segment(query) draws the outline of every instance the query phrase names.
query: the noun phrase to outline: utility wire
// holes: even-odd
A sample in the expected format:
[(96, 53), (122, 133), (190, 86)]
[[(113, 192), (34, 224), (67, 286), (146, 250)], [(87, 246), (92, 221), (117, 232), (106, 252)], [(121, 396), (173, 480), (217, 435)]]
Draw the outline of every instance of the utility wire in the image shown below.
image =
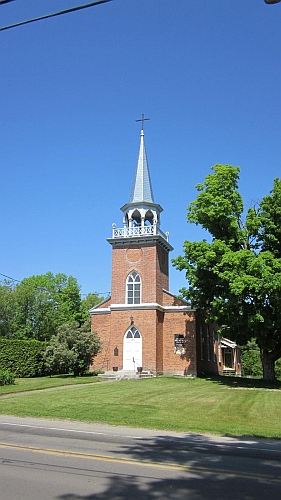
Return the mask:
[(15, 279), (4, 274), (0, 273), (0, 276), (2, 276), (9, 279), (9, 280), (13, 281), (20, 282), (20, 280)]
[(72, 12), (73, 12), (91, 7), (104, 3), (108, 2), (113, 0), (95, 0), (97, 1), (93, 2), (79, 6), (78, 6), (61, 11), (49, 14), (39, 17), (31, 19), (10, 25), (6, 26), (0, 28), (0, 31), (8, 30), (9, 29), (23, 25), (38, 21), (57, 16)]

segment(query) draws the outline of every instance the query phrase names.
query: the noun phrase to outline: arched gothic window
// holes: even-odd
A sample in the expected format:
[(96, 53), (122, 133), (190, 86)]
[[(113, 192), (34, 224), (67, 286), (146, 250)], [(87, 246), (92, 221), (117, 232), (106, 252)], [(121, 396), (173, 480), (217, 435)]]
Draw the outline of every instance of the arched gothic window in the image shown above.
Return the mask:
[(139, 338), (137, 339), (141, 338), (140, 332), (139, 331), (135, 326), (131, 326), (131, 328), (127, 331), (126, 336), (126, 338), (131, 338), (129, 339), (136, 338), (134, 339)]
[(138, 273), (134, 270), (128, 276), (126, 282), (126, 298), (127, 304), (140, 304), (141, 294), (141, 279)]

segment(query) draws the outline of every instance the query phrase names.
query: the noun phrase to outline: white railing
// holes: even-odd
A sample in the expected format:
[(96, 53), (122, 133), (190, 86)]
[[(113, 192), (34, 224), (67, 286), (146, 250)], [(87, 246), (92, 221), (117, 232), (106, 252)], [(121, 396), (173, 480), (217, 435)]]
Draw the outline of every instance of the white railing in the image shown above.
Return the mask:
[(169, 234), (168, 232), (164, 233), (163, 233), (157, 225), (145, 226), (138, 226), (130, 227), (116, 228), (116, 224), (112, 224), (112, 238), (120, 238), (137, 237), (141, 236), (160, 235), (165, 239), (168, 241)]

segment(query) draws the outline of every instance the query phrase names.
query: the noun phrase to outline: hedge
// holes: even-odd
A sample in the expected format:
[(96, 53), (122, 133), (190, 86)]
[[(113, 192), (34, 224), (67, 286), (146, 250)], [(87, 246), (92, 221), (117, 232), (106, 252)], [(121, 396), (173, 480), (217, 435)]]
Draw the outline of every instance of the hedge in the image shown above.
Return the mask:
[(42, 376), (45, 374), (44, 369), (44, 365), (43, 354), (47, 346), (48, 345), (44, 342), (33, 340), (14, 340), (0, 339), (0, 370), (8, 370), (15, 374), (18, 377), (33, 377)]

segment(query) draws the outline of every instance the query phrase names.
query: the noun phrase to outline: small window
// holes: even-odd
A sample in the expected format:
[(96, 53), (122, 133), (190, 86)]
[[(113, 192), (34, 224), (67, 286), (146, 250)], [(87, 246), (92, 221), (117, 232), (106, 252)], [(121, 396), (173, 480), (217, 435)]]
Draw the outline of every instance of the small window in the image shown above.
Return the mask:
[(140, 304), (141, 300), (141, 279), (138, 273), (134, 270), (128, 275), (126, 285), (126, 302), (129, 304)]
[(204, 359), (204, 345), (203, 328), (201, 323), (200, 325), (200, 344), (201, 358), (202, 362)]
[(210, 355), (210, 336), (209, 325), (207, 325), (207, 360), (209, 361), (211, 360)]
[(215, 331), (213, 327), (212, 333), (212, 337), (213, 353), (213, 362), (216, 362), (216, 358), (215, 345)]
[(218, 333), (218, 361), (221, 366), (221, 337)]

